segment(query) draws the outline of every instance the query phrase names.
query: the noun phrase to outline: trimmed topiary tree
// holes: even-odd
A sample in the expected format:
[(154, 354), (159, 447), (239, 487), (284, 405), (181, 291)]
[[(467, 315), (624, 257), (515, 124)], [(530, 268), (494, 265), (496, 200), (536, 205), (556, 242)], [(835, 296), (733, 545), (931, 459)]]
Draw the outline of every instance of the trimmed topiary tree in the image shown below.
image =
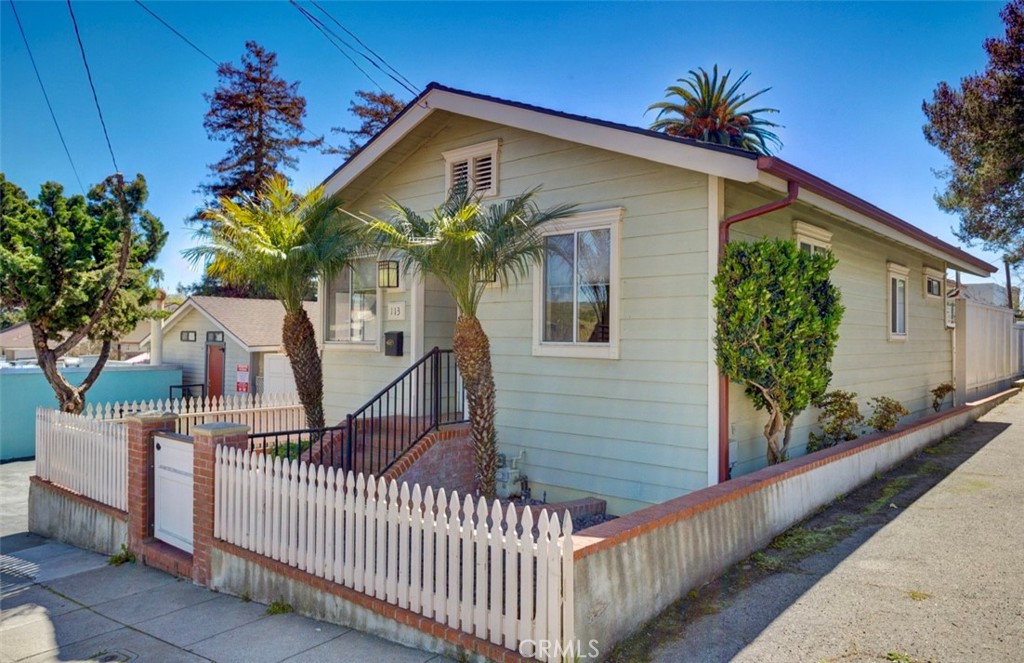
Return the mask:
[(715, 339), (719, 371), (732, 381), (745, 385), (746, 394), (758, 410), (767, 410), (769, 419), (764, 428), (768, 464), (780, 463), (786, 456), (794, 417), (825, 393), (832, 376), (830, 367), (843, 311), (838, 290), (828, 279), (836, 261), (830, 252), (809, 254), (799, 250), (794, 241), (766, 240), (727, 244), (715, 281), (717, 318)]

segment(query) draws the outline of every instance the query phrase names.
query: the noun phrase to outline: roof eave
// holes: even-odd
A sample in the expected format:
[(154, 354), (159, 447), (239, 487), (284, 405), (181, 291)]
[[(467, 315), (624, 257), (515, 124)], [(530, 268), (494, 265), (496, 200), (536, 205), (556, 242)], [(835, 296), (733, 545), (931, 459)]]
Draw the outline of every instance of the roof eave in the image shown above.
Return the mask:
[(904, 242), (942, 258), (954, 268), (979, 276), (986, 277), (999, 270), (994, 266), (941, 239), (810, 173), (776, 157), (760, 157), (757, 161), (757, 167), (762, 172), (788, 182), (795, 181), (801, 186), (800, 199), (816, 205), (815, 195), (864, 217), (905, 238)]
[(329, 195), (344, 188), (370, 167), (379, 157), (407, 135), (433, 112), (439, 110), (546, 135), (556, 138), (708, 174), (744, 182), (757, 181), (757, 162), (755, 153), (673, 137), (660, 133), (509, 101), (449, 88), (432, 83), (387, 126), (349, 159), (324, 180), (323, 184)]

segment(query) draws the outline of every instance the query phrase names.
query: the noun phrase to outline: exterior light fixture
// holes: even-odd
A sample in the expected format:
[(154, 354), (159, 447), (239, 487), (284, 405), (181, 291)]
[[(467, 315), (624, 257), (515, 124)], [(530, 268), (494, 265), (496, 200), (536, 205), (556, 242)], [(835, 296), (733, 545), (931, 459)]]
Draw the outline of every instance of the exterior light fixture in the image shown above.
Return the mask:
[(378, 277), (378, 288), (395, 288), (399, 287), (399, 265), (398, 261), (390, 260), (377, 261)]

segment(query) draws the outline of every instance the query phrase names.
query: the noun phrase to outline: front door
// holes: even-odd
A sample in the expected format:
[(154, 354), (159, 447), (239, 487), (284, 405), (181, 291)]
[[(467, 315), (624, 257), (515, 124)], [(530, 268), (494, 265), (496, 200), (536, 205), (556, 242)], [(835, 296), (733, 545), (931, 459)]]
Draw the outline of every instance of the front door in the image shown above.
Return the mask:
[(193, 553), (193, 445), (189, 442), (157, 435), (153, 438), (154, 450), (154, 537), (188, 553)]
[(224, 395), (225, 348), (225, 346), (211, 344), (207, 346), (207, 388), (209, 397), (220, 397)]

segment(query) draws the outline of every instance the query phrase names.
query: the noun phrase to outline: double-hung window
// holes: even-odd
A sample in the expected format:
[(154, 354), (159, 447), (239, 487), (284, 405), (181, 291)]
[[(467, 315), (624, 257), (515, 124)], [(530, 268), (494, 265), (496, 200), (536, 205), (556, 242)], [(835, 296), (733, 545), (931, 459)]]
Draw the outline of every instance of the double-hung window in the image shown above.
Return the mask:
[(355, 259), (351, 265), (343, 269), (331, 282), (327, 292), (326, 313), (327, 322), (326, 341), (359, 344), (375, 344), (379, 342), (380, 329), (378, 311), (377, 272), (375, 259)]
[(553, 223), (550, 228), (545, 230), (543, 259), (535, 272), (534, 285), (535, 312), (533, 354), (546, 356), (618, 358), (618, 241), (622, 209), (614, 209), (580, 214), (566, 220)]
[(793, 222), (794, 238), (800, 250), (809, 254), (823, 253), (831, 250), (831, 243), (832, 233), (822, 228), (807, 223), (802, 221), (797, 220)]
[(887, 267), (888, 295), (888, 336), (890, 341), (898, 341), (907, 339), (908, 301), (908, 283), (909, 269), (905, 266), (890, 262)]
[(925, 267), (923, 280), (924, 292), (924, 298), (942, 299), (943, 295), (943, 284), (945, 280), (945, 273), (936, 269)]

